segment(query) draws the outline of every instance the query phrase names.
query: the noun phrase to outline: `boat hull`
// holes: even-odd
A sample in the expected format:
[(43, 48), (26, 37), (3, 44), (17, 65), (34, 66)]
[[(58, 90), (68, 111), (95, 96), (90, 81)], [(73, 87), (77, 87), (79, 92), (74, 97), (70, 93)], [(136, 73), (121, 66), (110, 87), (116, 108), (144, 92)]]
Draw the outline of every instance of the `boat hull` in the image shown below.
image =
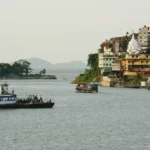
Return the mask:
[(54, 104), (55, 103), (50, 102), (52, 103), (44, 103), (30, 104), (16, 104), (18, 103), (14, 104), (9, 105), (11, 104), (9, 104), (5, 105), (7, 104), (3, 105), (0, 105), (0, 109), (5, 109), (10, 108), (11, 109), (15, 108), (16, 109), (23, 109), (32, 108), (30, 109), (35, 108), (53, 108)]
[(78, 93), (96, 93), (96, 91), (84, 90), (77, 90)]

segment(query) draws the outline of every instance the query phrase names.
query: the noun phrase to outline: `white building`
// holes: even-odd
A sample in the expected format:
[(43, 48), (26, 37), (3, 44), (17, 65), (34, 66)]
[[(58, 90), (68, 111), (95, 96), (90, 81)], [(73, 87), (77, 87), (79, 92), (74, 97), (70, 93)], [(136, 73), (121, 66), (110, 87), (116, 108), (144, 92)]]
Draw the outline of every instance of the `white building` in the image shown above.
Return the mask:
[(144, 47), (150, 46), (150, 28), (145, 26), (144, 27), (139, 29), (138, 37), (138, 41), (141, 46)]
[(118, 56), (108, 55), (104, 55), (104, 53), (99, 53), (99, 68), (106, 68), (111, 69), (112, 67), (112, 62), (117, 59), (115, 58), (118, 58)]
[(99, 61), (99, 68), (101, 69), (101, 73), (105, 72), (107, 70), (112, 70), (112, 63), (119, 57), (114, 54), (116, 53), (111, 52), (111, 49), (109, 48), (104, 47), (104, 53), (99, 53), (101, 52), (98, 53)]
[(141, 47), (137, 40), (135, 39), (134, 34), (133, 32), (132, 37), (128, 44), (127, 51), (129, 54), (134, 55), (135, 53), (135, 55), (140, 53), (141, 49)]
[(121, 66), (119, 62), (115, 62), (113, 63), (112, 64), (112, 71), (120, 71), (121, 70)]

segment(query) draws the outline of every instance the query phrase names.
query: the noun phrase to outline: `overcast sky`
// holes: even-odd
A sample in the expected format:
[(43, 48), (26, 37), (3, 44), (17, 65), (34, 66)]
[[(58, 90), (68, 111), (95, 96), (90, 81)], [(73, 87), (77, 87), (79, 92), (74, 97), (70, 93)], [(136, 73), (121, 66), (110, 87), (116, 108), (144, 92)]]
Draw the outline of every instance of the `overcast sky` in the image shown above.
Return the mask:
[(65, 62), (75, 60), (80, 60), (86, 63), (89, 53), (96, 53), (99, 46), (103, 41), (112, 37), (125, 35), (127, 31), (131, 33), (133, 29), (136, 33), (139, 28), (145, 25), (150, 26), (149, 10), (150, 4), (150, 0), (144, 0), (140, 1), (136, 0), (0, 0), (0, 52), (1, 50), (0, 58), (0, 62), (11, 62), (19, 59), (23, 59), (33, 57), (37, 57), (48, 61), (54, 63)]

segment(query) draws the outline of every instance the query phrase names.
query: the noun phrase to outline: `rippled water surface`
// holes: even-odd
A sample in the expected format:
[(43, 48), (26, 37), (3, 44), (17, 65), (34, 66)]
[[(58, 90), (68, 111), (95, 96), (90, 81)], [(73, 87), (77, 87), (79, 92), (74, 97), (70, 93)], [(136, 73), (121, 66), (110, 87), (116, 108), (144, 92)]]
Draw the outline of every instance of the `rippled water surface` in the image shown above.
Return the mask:
[(42, 95), (45, 101), (51, 98), (55, 103), (54, 109), (20, 109), (0, 110), (0, 150), (77, 150), (146, 150), (150, 150), (150, 91), (143, 89), (133, 89), (109, 88), (99, 87), (99, 92), (95, 94), (75, 93), (75, 85), (70, 84), (70, 80), (56, 80), (20, 80), (16, 81), (14, 80), (8, 81), (15, 90), (19, 98), (20, 97), (26, 97), (30, 94)]

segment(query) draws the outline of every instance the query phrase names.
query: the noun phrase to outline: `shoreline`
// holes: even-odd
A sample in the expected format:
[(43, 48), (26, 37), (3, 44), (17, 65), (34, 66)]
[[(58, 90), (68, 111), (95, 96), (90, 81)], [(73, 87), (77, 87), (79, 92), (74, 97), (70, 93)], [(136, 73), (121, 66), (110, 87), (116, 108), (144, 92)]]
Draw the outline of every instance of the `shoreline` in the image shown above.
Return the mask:
[(32, 75), (30, 76), (20, 76), (22, 77), (16, 76), (10, 76), (4, 77), (0, 77), (0, 80), (6, 79), (10, 79), (9, 80), (11, 79), (12, 80), (20, 80), (33, 79), (57, 79), (57, 77), (53, 75), (40, 75), (42, 76), (36, 75)]

